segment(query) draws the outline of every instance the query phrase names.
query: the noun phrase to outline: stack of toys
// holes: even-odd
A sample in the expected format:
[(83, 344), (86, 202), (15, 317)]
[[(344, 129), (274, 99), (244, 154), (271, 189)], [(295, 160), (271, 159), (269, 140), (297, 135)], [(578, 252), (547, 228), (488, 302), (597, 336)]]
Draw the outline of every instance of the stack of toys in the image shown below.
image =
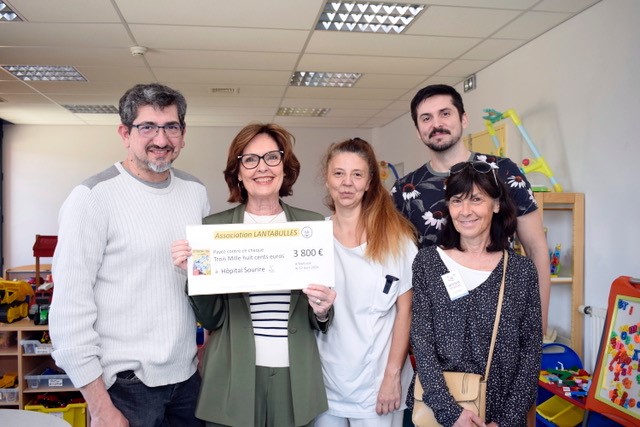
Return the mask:
[(29, 298), (33, 297), (34, 293), (30, 284), (24, 281), (16, 281), (0, 280), (0, 322), (5, 323), (10, 323), (28, 316), (28, 310)]
[(552, 369), (542, 370), (539, 377), (540, 381), (548, 384), (552, 384), (561, 389), (563, 394), (574, 399), (582, 399), (586, 398), (591, 382), (591, 375), (583, 369), (577, 368), (565, 369), (560, 362), (560, 369)]

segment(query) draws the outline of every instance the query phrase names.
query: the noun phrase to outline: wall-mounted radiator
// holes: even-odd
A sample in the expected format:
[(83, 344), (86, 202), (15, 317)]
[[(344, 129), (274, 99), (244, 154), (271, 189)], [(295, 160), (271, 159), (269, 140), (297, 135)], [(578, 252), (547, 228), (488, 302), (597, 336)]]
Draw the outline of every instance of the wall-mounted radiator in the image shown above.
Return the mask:
[(605, 322), (607, 313), (607, 310), (604, 308), (581, 305), (577, 310), (584, 315), (586, 320), (585, 325), (585, 350), (583, 364), (585, 368), (589, 373), (593, 373), (600, 349), (600, 345)]

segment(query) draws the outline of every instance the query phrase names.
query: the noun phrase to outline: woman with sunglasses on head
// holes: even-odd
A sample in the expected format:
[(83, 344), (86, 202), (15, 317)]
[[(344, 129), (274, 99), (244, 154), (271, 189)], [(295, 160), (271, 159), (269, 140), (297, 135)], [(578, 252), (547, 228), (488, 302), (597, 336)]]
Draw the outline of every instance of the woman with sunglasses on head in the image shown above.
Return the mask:
[(323, 161), (323, 174), (328, 192), (327, 205), (332, 211), (336, 266), (335, 277), (335, 288), (338, 295), (334, 306), (335, 314), (331, 329), (327, 334), (316, 333), (330, 409), (316, 419), (316, 427), (398, 427), (402, 425), (404, 401), (413, 374), (408, 356), (408, 340), (411, 310), (411, 264), (417, 251), (415, 232), (410, 222), (395, 209), (388, 191), (382, 186), (378, 163), (370, 145), (359, 137), (331, 145)]
[[(312, 284), (302, 290), (191, 296), (190, 300), (198, 321), (211, 333), (207, 343), (203, 363), (203, 376), (196, 416), (206, 421), (206, 426), (273, 427), (312, 426), (315, 416), (328, 408), (314, 331), (325, 334), (333, 316), (334, 290), (322, 285)], [(324, 219), (320, 214), (286, 205), (281, 198), (292, 194), (292, 187), (299, 175), (300, 164), (293, 152), (294, 136), (278, 125), (256, 123), (248, 125), (240, 131), (231, 144), (224, 174), (230, 193), (228, 201), (240, 203), (236, 207), (204, 218), (203, 224), (254, 223), (261, 224)], [(187, 240), (175, 241), (171, 251), (174, 264), (186, 269), (186, 260), (192, 253)]]
[[(433, 411), (438, 422), (444, 426), (526, 426), (528, 412), (535, 400), (541, 358), (542, 326), (537, 272), (532, 260), (511, 251), (509, 239), (516, 227), (515, 208), (503, 184), (496, 178), (494, 169), (487, 162), (460, 162), (451, 168), (445, 191), (446, 208), (444, 229), (437, 245), (421, 249), (413, 265), (413, 282), (414, 290), (411, 341), (416, 361), (416, 371), (424, 390), (423, 395), (415, 397), (423, 400)], [(442, 374), (446, 371), (466, 372), (485, 375), (503, 275), (504, 279), (504, 293), (488, 380), (485, 420), (456, 404), (448, 390)], [(413, 389), (407, 402), (413, 404)]]

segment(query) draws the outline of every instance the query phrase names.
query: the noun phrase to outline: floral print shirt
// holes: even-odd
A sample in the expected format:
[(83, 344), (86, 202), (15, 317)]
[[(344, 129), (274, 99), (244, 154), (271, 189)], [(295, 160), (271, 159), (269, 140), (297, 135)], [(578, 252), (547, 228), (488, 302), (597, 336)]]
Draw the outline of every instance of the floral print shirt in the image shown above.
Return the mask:
[[(449, 173), (436, 172), (431, 169), (429, 163), (427, 163), (397, 181), (391, 190), (394, 202), (399, 211), (409, 219), (417, 229), (419, 237), (419, 246), (424, 247), (436, 244), (441, 229), (446, 220), (444, 213), (445, 204), (444, 197), (444, 182)], [(531, 187), (524, 174), (514, 162), (507, 158), (476, 153), (472, 153), (469, 161), (481, 161), (489, 163), (496, 171), (497, 177), (505, 183), (509, 190), (517, 209), (517, 215), (521, 216), (536, 210), (537, 206)]]

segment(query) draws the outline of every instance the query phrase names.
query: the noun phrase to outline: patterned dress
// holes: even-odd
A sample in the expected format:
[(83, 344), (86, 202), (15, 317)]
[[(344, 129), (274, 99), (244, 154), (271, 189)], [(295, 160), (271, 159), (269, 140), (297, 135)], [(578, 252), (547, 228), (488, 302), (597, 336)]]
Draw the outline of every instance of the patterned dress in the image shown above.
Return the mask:
[[(503, 268), (502, 259), (486, 280), (466, 296), (452, 301), (449, 297), (441, 277), (449, 272), (437, 251), (435, 245), (420, 250), (413, 264), (413, 280), (414, 290), (411, 341), (417, 365), (416, 369), (425, 391), (423, 399), (433, 410), (439, 422), (445, 427), (452, 426), (461, 414), (462, 409), (453, 399), (448, 392), (442, 375), (442, 371), (458, 371), (475, 373), (484, 375), (491, 338)], [(542, 340), (541, 313), (537, 273), (532, 260), (509, 251), (503, 305), (487, 389), (486, 423), (495, 422), (501, 427), (525, 427), (527, 414), (535, 400), (540, 364)], [(413, 386), (406, 401), (409, 407), (413, 406)]]
[[(444, 214), (444, 181), (448, 176), (448, 172), (444, 173), (437, 172), (431, 169), (429, 162), (397, 181), (391, 190), (397, 209), (411, 221), (418, 231), (420, 248), (435, 244), (445, 221)], [(491, 164), (496, 171), (497, 177), (506, 183), (517, 209), (517, 215), (522, 216), (537, 209), (537, 205), (530, 185), (523, 173), (514, 162), (507, 158), (476, 153), (472, 153), (469, 160), (483, 161)]]

